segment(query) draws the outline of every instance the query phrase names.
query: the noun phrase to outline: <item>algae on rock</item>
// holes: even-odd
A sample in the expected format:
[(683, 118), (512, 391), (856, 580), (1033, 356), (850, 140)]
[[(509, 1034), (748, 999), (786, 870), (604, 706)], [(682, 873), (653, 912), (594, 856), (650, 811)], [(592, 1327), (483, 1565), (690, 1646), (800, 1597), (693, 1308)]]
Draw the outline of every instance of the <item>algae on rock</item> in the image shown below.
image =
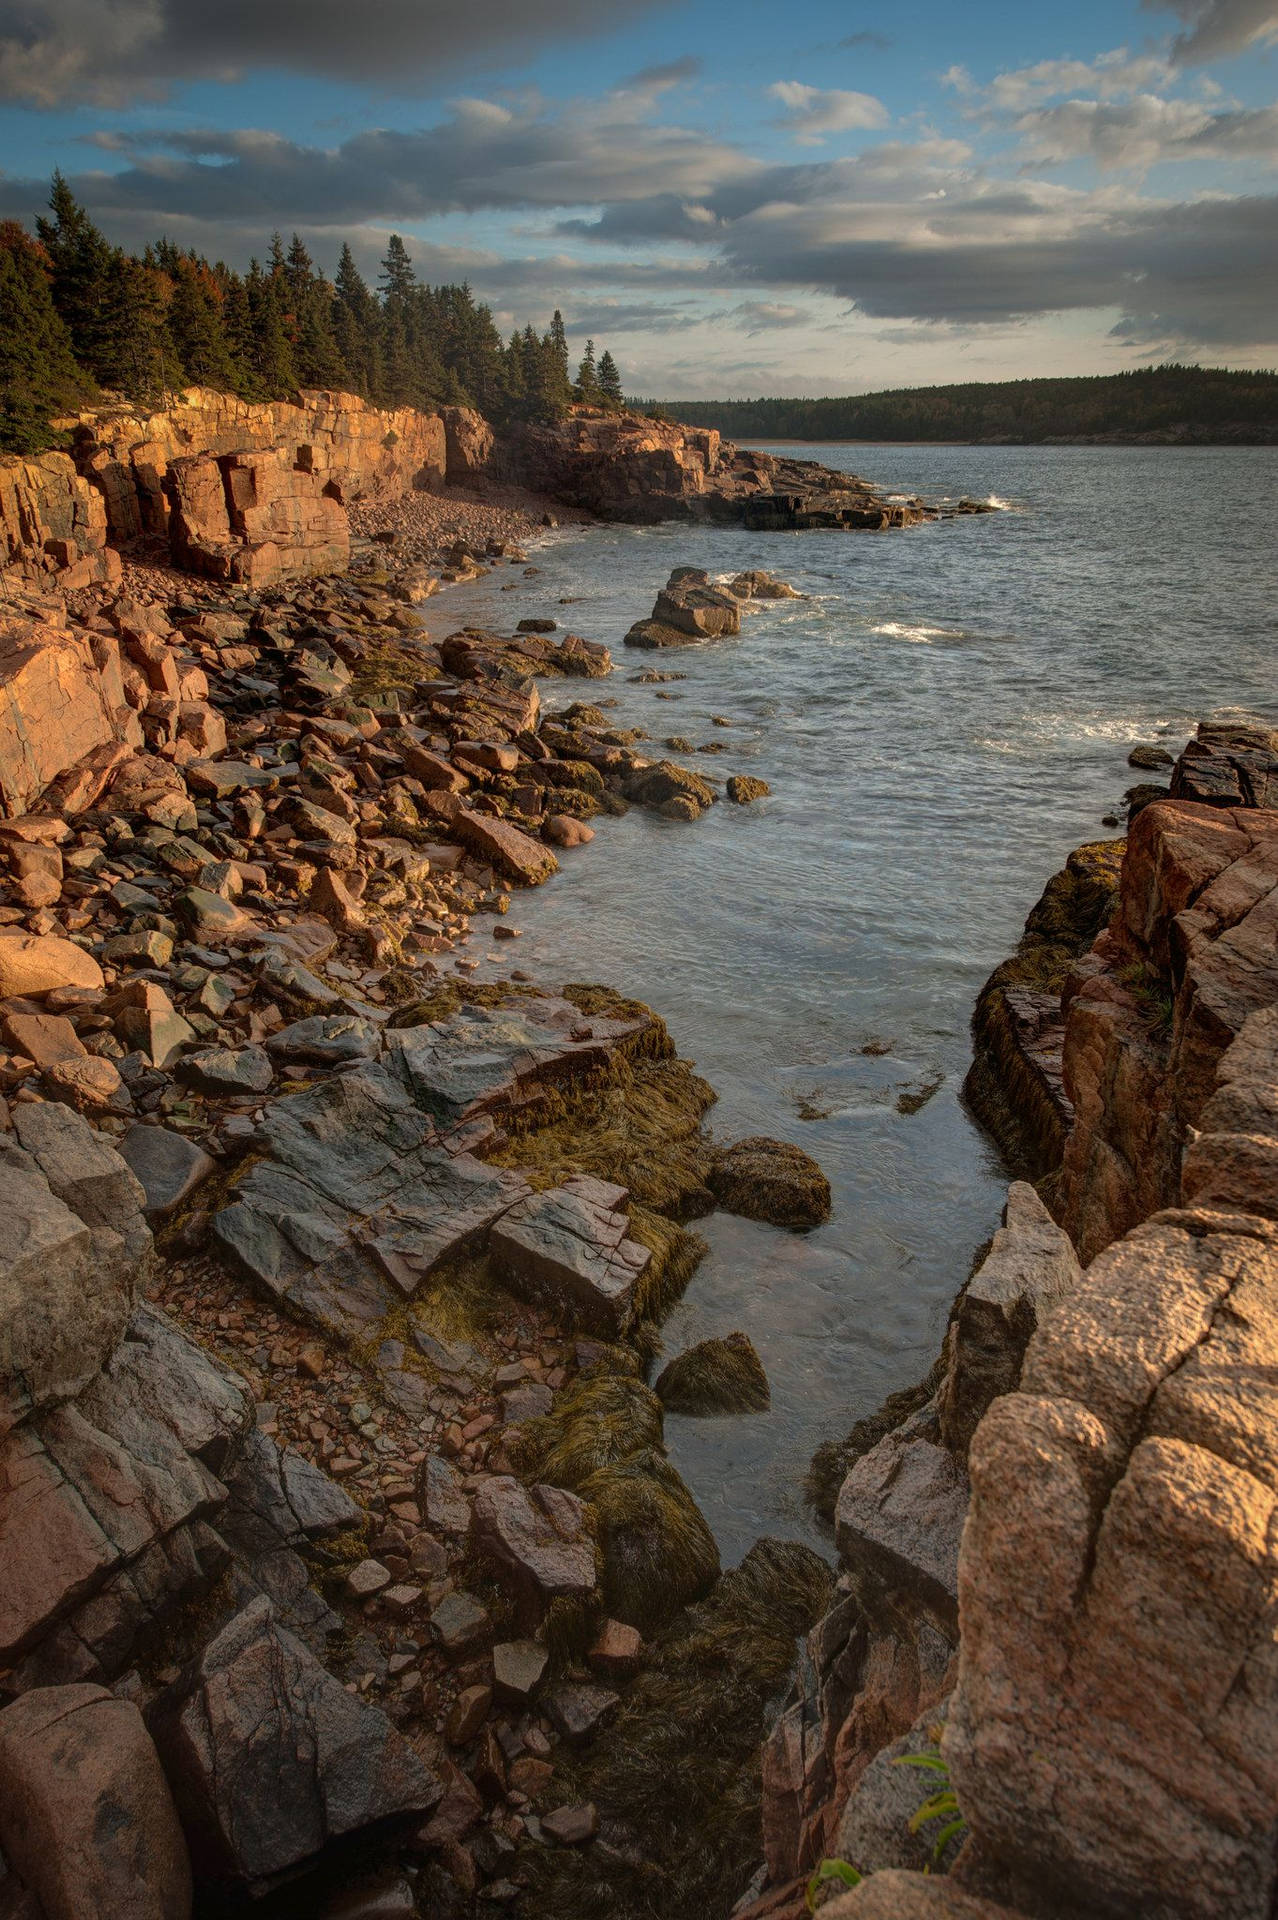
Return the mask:
[(768, 1410), (771, 1402), (768, 1378), (755, 1347), (745, 1334), (737, 1330), (729, 1335), (700, 1342), (672, 1359), (655, 1382), (655, 1393), (667, 1411), (688, 1415), (738, 1414)]

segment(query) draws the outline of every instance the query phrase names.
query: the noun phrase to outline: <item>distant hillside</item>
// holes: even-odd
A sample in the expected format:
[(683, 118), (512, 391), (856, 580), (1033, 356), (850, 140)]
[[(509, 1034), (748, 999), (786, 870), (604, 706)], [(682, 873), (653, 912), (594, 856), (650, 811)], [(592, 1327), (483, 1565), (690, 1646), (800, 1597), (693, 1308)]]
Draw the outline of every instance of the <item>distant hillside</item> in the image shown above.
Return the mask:
[(829, 441), (864, 440), (1036, 443), (1056, 441), (1211, 444), (1278, 444), (1278, 372), (1235, 372), (1191, 366), (1169, 365), (1115, 376), (1028, 380), (895, 390), (841, 398), (728, 401), (663, 401), (660, 409), (683, 422), (717, 428), (734, 440), (766, 439)]

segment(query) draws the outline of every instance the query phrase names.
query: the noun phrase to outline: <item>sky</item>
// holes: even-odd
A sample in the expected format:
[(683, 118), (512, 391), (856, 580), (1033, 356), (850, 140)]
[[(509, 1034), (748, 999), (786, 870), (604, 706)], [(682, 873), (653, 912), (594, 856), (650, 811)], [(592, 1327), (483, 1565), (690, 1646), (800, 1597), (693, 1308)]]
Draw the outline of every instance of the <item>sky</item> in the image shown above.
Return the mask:
[(56, 165), (111, 239), (135, 248), (163, 235), (241, 268), (266, 250), (272, 230), (299, 231), (326, 272), (347, 240), (370, 279), (392, 230), (403, 235), (422, 279), (467, 279), (505, 331), (562, 309), (575, 354), (590, 336), (614, 353), (628, 394), (666, 398), (839, 394), (952, 381), (1113, 372), (1176, 359), (1239, 367), (1278, 366), (1278, 0), (1077, 0), (1069, 7), (922, 0), (890, 10), (863, 0), (767, 0), (130, 0), (0, 0), (0, 216), (34, 221)]

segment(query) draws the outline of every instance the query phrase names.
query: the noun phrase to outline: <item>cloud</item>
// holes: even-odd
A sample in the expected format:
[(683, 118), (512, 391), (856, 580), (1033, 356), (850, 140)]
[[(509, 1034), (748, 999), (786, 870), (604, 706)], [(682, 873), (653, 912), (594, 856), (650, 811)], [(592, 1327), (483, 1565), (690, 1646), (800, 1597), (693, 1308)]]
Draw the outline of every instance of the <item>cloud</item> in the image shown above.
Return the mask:
[(1075, 100), (1022, 115), (1014, 124), (1022, 137), (1021, 153), (1029, 163), (1058, 164), (1087, 156), (1104, 170), (1126, 168), (1142, 170), (1166, 161), (1254, 158), (1278, 165), (1278, 107), (1216, 113), (1195, 102), (1141, 95), (1128, 102), (1105, 104), (1091, 100)]
[(787, 109), (780, 123), (789, 129), (800, 144), (817, 144), (828, 132), (879, 129), (889, 124), (890, 116), (881, 102), (868, 94), (842, 90), (823, 90), (795, 81), (781, 81), (770, 85), (767, 91)]
[(144, 0), (0, 0), (0, 98), (45, 108), (78, 101), (110, 106), (163, 97), (173, 81), (231, 81), (252, 70), (278, 69), (371, 84), (405, 93), (426, 91), (445, 73), (470, 65), (502, 65), (557, 37), (609, 30), (657, 7), (661, 0), (542, 0), (533, 8), (521, 0), (470, 0), (460, 8), (448, 0), (377, 0), (375, 14), (346, 0)]
[(699, 79), (704, 70), (704, 63), (699, 57), (690, 55), (667, 62), (647, 66), (620, 83), (616, 91), (626, 93), (632, 92), (653, 96)]
[(840, 49), (875, 51), (885, 51), (891, 48), (894, 43), (890, 37), (874, 30), (865, 30), (852, 33), (840, 39), (835, 45)]
[(748, 301), (728, 309), (720, 317), (735, 324), (739, 329), (750, 336), (812, 324), (812, 315), (808, 310), (791, 304), (776, 302)]
[(1144, 0), (1145, 5), (1165, 12), (1169, 6), (1188, 24), (1188, 30), (1177, 37), (1172, 48), (1173, 59), (1180, 65), (1202, 64), (1235, 55), (1256, 44), (1265, 45), (1278, 41), (1278, 4), (1273, 0)]
[(944, 77), (961, 91), (996, 112), (1019, 112), (1050, 99), (1085, 92), (1103, 100), (1120, 98), (1137, 91), (1166, 85), (1174, 75), (1170, 62), (1161, 55), (1130, 55), (1125, 46), (1097, 55), (1091, 62), (1068, 58), (1047, 60), (999, 74), (985, 87), (977, 89), (963, 68), (954, 68)]

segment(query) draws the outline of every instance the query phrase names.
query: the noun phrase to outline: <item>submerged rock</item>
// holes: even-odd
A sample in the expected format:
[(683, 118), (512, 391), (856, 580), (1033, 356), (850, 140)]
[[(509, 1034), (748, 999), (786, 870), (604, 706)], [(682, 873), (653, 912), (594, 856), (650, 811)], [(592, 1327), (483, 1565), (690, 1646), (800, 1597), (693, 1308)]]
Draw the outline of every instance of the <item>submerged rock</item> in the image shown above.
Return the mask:
[(761, 1135), (739, 1141), (719, 1152), (709, 1174), (709, 1184), (719, 1205), (726, 1211), (784, 1227), (805, 1228), (821, 1224), (830, 1218), (832, 1198), (828, 1180), (815, 1160), (798, 1146)]
[(770, 1403), (770, 1391), (766, 1373), (751, 1340), (739, 1330), (723, 1338), (705, 1340), (672, 1359), (655, 1382), (655, 1392), (668, 1411), (688, 1415), (736, 1414), (768, 1410)]
[(734, 775), (728, 779), (726, 788), (728, 799), (733, 803), (739, 805), (748, 805), (756, 800), (770, 795), (771, 789), (767, 782), (759, 778), (751, 776)]
[(697, 775), (668, 761), (661, 761), (635, 770), (623, 784), (624, 798), (670, 819), (691, 821), (696, 819), (715, 802), (714, 789)]

